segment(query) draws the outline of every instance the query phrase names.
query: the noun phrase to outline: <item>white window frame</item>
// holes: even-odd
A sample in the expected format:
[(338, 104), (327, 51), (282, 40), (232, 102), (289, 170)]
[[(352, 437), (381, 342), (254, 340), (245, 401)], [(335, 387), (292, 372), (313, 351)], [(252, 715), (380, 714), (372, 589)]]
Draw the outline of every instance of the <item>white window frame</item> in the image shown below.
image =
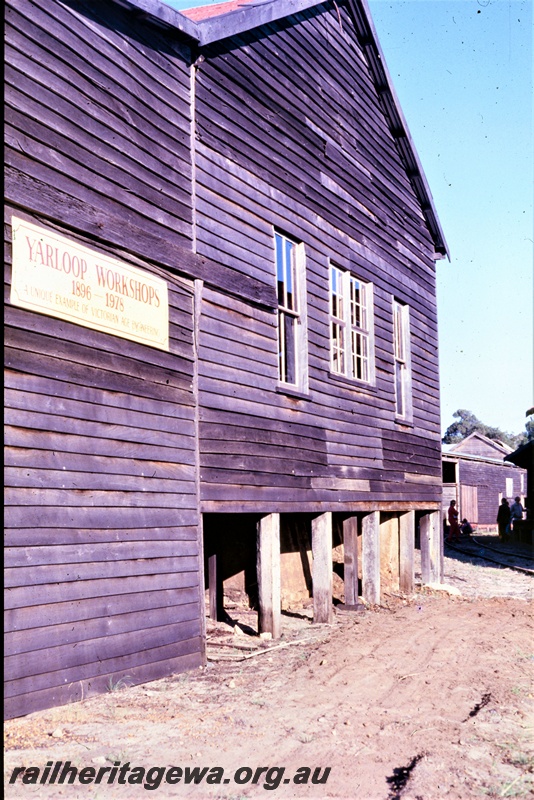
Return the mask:
[(398, 421), (411, 422), (413, 418), (411, 363), (410, 328), (409, 306), (393, 298), (393, 336), (394, 358), (395, 417)]
[[(308, 393), (307, 322), (306, 284), (305, 269), (305, 253), (303, 243), (288, 236), (279, 229), (273, 229), (274, 245), (275, 276), (278, 301), (278, 387), (292, 391)], [(288, 344), (293, 346), (293, 354), (291, 359)], [(293, 333), (288, 336), (288, 329)]]
[(329, 272), (330, 368), (332, 373), (362, 384), (374, 385), (373, 288), (371, 283), (364, 282), (349, 271), (341, 268), (330, 261)]

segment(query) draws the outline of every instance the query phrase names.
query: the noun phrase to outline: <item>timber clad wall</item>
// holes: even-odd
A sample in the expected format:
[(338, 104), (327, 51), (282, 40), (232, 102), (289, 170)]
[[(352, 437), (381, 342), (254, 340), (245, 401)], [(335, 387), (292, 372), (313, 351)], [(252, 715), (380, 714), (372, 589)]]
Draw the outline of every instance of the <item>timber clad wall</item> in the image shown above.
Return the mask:
[(187, 286), (169, 285), (171, 308), (171, 353), (167, 353), (9, 306), (6, 311), (6, 549), (5, 553), (6, 619), (5, 665), (6, 713), (11, 716), (79, 698), (127, 675), (136, 683), (201, 663), (198, 526), (195, 474), (192, 320), (192, 298)]
[[(304, 500), (308, 510), (370, 502), (431, 504), (440, 501), (440, 455), (434, 247), (389, 129), (345, 4), (328, 3), (205, 48), (196, 68), (196, 231), (198, 251), (275, 287), (273, 226), (305, 244), (309, 351), (309, 397), (302, 399), (277, 391), (277, 338), (275, 313), (232, 301), (211, 290), (204, 293), (201, 327), (200, 374), (202, 497), (204, 510), (296, 511)], [(329, 260), (374, 285), (376, 384), (371, 387), (359, 386), (329, 373)], [(413, 427), (394, 424), (392, 296), (410, 306), (413, 401)]]
[[(408, 591), (413, 583), (414, 510), (420, 512), (423, 581), (439, 578), (439, 536), (432, 532), (441, 494), (441, 475), (434, 244), (421, 209), (425, 192), (414, 192), (401, 157), (412, 145), (400, 151), (386, 119), (365, 55), (344, 0), (336, 0), (204, 47), (216, 29), (198, 27), (158, 3), (75, 0), (10, 0), (7, 6), (6, 87), (6, 517), (7, 565), (6, 712), (10, 717), (78, 698), (127, 678), (136, 683), (199, 665), (204, 657), (201, 514), (205, 515), (211, 605), (223, 575), (240, 560), (259, 598), (256, 524), (262, 515), (273, 515), (260, 534), (278, 531), (282, 511), (282, 550), (297, 564), (311, 542), (316, 565), (314, 578), (324, 622), (331, 613), (331, 515), (316, 512), (339, 511), (333, 526), (352, 540), (352, 565), (357, 564), (358, 528), (362, 536), (362, 584), (372, 603), (379, 600), (380, 549), (394, 552), (395, 581), (405, 569)], [(166, 280), (169, 292), (170, 352), (10, 305), (12, 215)], [(329, 263), (373, 286), (374, 367), (369, 385), (330, 372)], [(274, 228), (304, 247), (306, 278), (307, 381), (299, 393), (278, 385), (278, 336)], [(412, 412), (403, 425), (395, 421), (393, 300), (409, 306)], [(220, 30), (229, 31), (237, 17), (224, 16)], [(359, 578), (355, 569), (350, 590), (357, 600)], [(265, 12), (251, 4), (253, 20)], [(437, 230), (437, 250), (447, 250)], [(313, 578), (304, 568), (306, 591)]]
[[(512, 502), (515, 496), (524, 494), (526, 487), (526, 478), (522, 492), (521, 487), (521, 474), (525, 473), (513, 465), (503, 464), (503, 465), (483, 463), (474, 461), (460, 460), (459, 465), (459, 477), (461, 486), (468, 486), (477, 487), (478, 524), (495, 525), (500, 499), (499, 495), (506, 497)], [(508, 496), (506, 484), (506, 479), (511, 479), (513, 483), (513, 492)], [(460, 514), (465, 514), (460, 507)]]
[(189, 48), (110, 2), (96, 3), (73, 0), (10, 0), (7, 7), (6, 92), (7, 185), (21, 205), (28, 198), (33, 208), (47, 217), (60, 219), (71, 226), (123, 246), (157, 258), (158, 240), (171, 240), (175, 246), (190, 247), (192, 229), (190, 141), (190, 103)]
[(190, 247), (192, 229), (188, 50), (112, 4), (14, 1), (7, 10), (8, 24), (7, 70), (8, 180), (6, 291), (9, 298), (11, 218), (14, 214), (167, 279), (169, 289), (170, 353), (6, 304), (6, 663), (6, 715), (13, 716), (79, 698), (121, 680), (140, 682), (201, 664), (202, 656), (194, 375), (193, 282), (168, 275), (152, 264), (160, 255), (157, 242), (165, 240), (167, 249)]

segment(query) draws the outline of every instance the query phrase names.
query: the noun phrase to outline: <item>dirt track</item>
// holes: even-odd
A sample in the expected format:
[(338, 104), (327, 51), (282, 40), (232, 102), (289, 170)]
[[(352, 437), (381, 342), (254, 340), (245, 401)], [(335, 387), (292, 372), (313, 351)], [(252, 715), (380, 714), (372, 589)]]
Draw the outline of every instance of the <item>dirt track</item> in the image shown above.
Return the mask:
[[(521, 797), (532, 792), (532, 696), (533, 637), (530, 600), (533, 578), (518, 573), (465, 563), (457, 557), (445, 560), (445, 580), (470, 596), (459, 597), (426, 590), (408, 598), (388, 596), (386, 606), (355, 615), (337, 613), (333, 626), (312, 626), (308, 608), (284, 616), (283, 646), (268, 652), (247, 649), (274, 647), (222, 624), (208, 627), (211, 662), (203, 670), (142, 686), (122, 689), (66, 707), (36, 714), (6, 724), (6, 776), (17, 766), (44, 766), (47, 761), (68, 760), (80, 768), (130, 762), (132, 766), (223, 767), (230, 778), (239, 767), (286, 767), (278, 788), (265, 789), (265, 771), (257, 783), (207, 785), (161, 784), (154, 794), (159, 798), (219, 798), (227, 800), (274, 796), (281, 798), (349, 798), (353, 800), (431, 800), (439, 798)], [(24, 785), (6, 786), (8, 797), (127, 798), (147, 796), (142, 785)], [(325, 785), (294, 785), (290, 778), (302, 767), (332, 767)], [(243, 625), (255, 626), (256, 614), (236, 609), (230, 613)]]

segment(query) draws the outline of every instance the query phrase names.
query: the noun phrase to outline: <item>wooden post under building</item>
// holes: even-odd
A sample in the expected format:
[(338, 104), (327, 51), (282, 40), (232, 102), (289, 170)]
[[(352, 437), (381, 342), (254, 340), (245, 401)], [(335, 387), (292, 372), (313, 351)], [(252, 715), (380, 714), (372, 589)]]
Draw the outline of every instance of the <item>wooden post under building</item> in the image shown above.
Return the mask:
[(379, 604), (380, 600), (380, 535), (379, 531), (380, 511), (374, 511), (364, 515), (362, 523), (362, 586), (363, 596), (366, 601), (371, 604)]
[(407, 593), (413, 592), (414, 580), (414, 544), (415, 522), (415, 515), (414, 510), (399, 514), (399, 559), (400, 571), (399, 582), (401, 591)]
[(363, 608), (358, 602), (359, 593), (358, 562), (358, 520), (357, 516), (352, 516), (343, 520), (344, 571), (344, 585), (345, 603), (343, 607), (349, 610)]
[(313, 623), (331, 623), (333, 619), (333, 610), (332, 599), (333, 587), (332, 564), (332, 547), (333, 543), (332, 530), (332, 512), (327, 512), (312, 519), (312, 544), (313, 566), (312, 574), (313, 592)]
[(279, 638), (281, 630), (281, 593), (280, 560), (280, 514), (270, 514), (261, 518), (257, 524), (257, 575), (259, 608), (258, 627), (259, 633), (271, 633), (273, 639)]
[(209, 615), (212, 620), (216, 621), (220, 621), (224, 618), (223, 595), (223, 589), (222, 582), (219, 578), (218, 573), (217, 554), (211, 554), (208, 559), (208, 580), (209, 602)]
[(438, 583), (442, 582), (442, 552), (443, 548), (440, 518), (441, 516), (439, 511), (432, 511), (423, 515), (420, 520), (421, 575), (423, 584)]

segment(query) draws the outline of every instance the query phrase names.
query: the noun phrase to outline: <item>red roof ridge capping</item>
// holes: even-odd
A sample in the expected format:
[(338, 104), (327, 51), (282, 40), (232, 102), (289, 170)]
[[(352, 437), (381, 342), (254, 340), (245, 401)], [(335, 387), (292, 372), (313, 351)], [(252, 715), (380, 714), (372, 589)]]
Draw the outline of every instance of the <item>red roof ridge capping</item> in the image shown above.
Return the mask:
[(261, 5), (262, 3), (257, 0), (228, 0), (226, 2), (211, 4), (180, 10), (180, 13), (196, 23), (214, 17), (219, 16), (237, 10), (246, 5)]

